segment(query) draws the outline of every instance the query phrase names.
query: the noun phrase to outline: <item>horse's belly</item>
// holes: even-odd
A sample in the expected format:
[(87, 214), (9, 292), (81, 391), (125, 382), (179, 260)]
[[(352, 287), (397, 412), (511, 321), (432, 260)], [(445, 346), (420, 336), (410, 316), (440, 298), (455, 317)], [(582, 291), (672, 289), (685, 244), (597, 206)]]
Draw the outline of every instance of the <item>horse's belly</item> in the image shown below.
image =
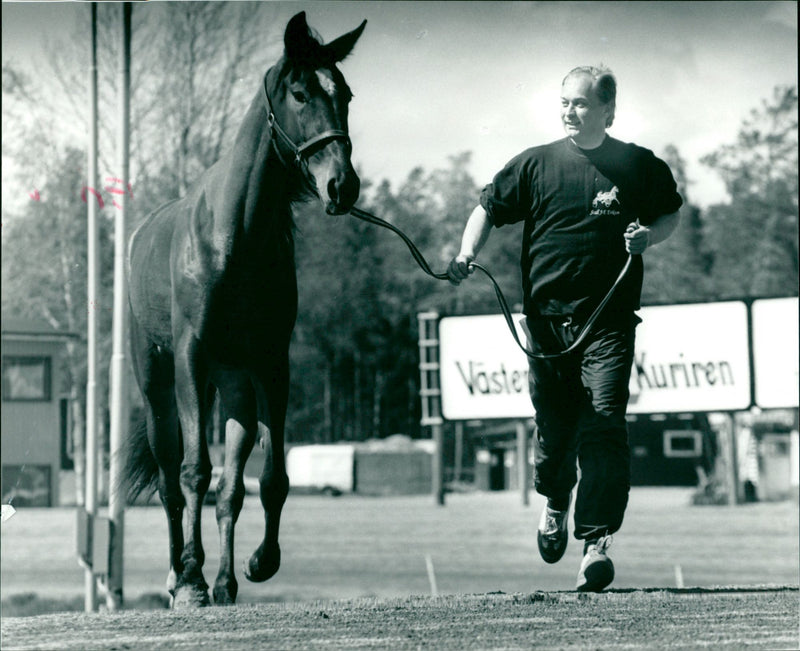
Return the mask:
[(172, 331), (171, 322), (171, 300), (172, 292), (170, 266), (170, 246), (172, 231), (172, 223), (152, 219), (147, 222), (134, 234), (131, 244), (130, 256), (129, 297), (132, 316), (141, 330), (152, 342), (164, 347), (171, 348)]

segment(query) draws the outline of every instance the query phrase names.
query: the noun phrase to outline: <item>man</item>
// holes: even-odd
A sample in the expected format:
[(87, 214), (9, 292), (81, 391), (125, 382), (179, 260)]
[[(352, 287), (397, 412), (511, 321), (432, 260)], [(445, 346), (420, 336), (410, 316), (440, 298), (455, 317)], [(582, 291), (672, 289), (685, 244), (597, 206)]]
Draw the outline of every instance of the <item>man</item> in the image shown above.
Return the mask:
[(605, 130), (613, 124), (617, 83), (608, 69), (581, 66), (567, 74), (561, 88), (561, 117), (567, 138), (526, 150), (510, 161), (485, 188), (464, 229), (460, 252), (451, 262), (448, 271), (451, 282), (458, 284), (472, 272), (470, 265), (484, 245), (493, 227), (523, 221), (522, 268), (525, 313), (529, 344), (536, 353), (556, 353), (574, 343), (587, 320), (613, 284), (630, 254), (634, 256), (630, 269), (585, 340), (573, 353), (554, 359), (529, 359), (530, 394), (536, 414), (537, 431), (534, 443), (536, 491), (548, 498), (540, 519), (537, 540), (542, 559), (555, 564), (566, 551), (572, 490), (577, 482), (576, 459), (581, 475), (575, 499), (574, 536), (584, 542), (584, 554), (578, 575), (578, 591), (601, 591), (613, 581), (615, 567), (606, 552), (613, 533), (620, 528), (628, 499), (630, 468), (625, 416), (639, 304), (643, 274), (640, 253), (670, 236), (678, 224), (682, 201), (669, 168), (649, 150), (611, 138)]

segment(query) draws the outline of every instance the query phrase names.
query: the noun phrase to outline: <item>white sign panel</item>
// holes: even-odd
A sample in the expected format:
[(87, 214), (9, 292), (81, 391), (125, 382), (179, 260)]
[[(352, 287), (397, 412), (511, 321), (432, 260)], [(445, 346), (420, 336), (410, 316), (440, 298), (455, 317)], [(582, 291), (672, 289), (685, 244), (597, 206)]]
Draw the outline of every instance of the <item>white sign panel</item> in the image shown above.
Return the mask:
[[(528, 364), (526, 355), (518, 348), (502, 315), (443, 318), (439, 324), (441, 387), (442, 391), (442, 414), (449, 420), (488, 419), (497, 418), (528, 418), (533, 416), (528, 387)], [(527, 342), (520, 325), (516, 326), (521, 341)], [(523, 315), (514, 315), (514, 323), (518, 324)]]
[[(743, 302), (716, 303), (646, 307), (639, 312), (645, 322), (638, 327), (634, 361), (631, 376), (628, 413), (652, 413), (730, 411), (749, 409), (751, 396), (747, 308)], [(528, 365), (526, 356), (518, 349), (501, 315), (493, 316), (452, 317), (441, 319), (439, 328), (442, 405), (443, 416), (450, 420), (505, 418), (531, 418), (534, 414), (528, 391)], [(517, 325), (520, 340), (526, 341), (522, 328)], [(514, 315), (514, 321), (518, 324), (523, 315)], [(796, 365), (793, 385), (797, 387)]]
[(636, 349), (630, 384), (631, 396), (627, 413), (734, 411), (750, 408), (751, 398), (747, 308), (743, 302), (716, 303), (644, 307), (639, 313), (644, 322), (637, 328)]
[(798, 342), (800, 338), (800, 330), (798, 326), (798, 298), (767, 299), (754, 301), (752, 306), (754, 374), (755, 380), (755, 403), (762, 408), (785, 408), (798, 407), (800, 388), (798, 377)]

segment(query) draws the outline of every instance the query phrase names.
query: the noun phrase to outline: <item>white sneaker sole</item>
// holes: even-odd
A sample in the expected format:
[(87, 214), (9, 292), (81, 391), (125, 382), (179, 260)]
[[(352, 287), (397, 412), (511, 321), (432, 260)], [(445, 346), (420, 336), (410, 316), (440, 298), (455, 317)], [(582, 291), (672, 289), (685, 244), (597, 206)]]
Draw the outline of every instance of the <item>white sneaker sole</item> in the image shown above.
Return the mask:
[(605, 559), (598, 559), (591, 562), (584, 568), (582, 567), (578, 579), (577, 591), (582, 592), (600, 592), (613, 582), (615, 574), (612, 560), (606, 557)]

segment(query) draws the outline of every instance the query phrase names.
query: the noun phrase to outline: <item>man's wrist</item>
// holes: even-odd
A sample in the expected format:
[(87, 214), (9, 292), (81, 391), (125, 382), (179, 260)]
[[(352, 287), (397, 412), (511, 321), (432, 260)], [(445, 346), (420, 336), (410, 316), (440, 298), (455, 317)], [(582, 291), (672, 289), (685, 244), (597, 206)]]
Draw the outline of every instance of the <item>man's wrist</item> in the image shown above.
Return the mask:
[(656, 243), (653, 236), (653, 232), (650, 226), (641, 226), (645, 234), (645, 249), (648, 248)]

